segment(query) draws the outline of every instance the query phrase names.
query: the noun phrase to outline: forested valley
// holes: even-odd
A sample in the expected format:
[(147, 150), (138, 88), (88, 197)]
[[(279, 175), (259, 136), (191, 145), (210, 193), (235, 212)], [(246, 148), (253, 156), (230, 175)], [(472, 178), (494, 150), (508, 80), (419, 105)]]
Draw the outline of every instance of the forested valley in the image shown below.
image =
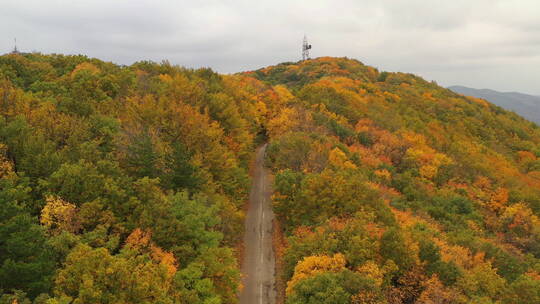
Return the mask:
[(236, 303), (240, 282), (241, 237), (250, 181), (249, 170), (256, 147), (268, 142), (266, 165), (273, 171), (273, 207), (277, 217), (278, 290), (283, 291), (285, 303), (391, 303), (540, 303), (540, 127), (487, 101), (457, 94), (411, 74), (382, 72), (351, 59), (326, 57), (272, 66), (249, 72), (223, 76), (209, 69), (188, 69), (164, 63), (138, 62), (126, 67), (83, 56), (30, 54), (6, 54), (0, 57), (0, 303), (192, 303), (217, 304)]

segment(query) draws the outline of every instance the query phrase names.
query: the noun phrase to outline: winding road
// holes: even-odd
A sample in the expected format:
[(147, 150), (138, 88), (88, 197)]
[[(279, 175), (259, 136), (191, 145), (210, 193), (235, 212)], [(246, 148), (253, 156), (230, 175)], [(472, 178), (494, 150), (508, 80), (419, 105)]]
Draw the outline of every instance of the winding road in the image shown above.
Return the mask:
[(253, 181), (250, 194), (250, 201), (245, 223), (244, 247), (245, 245), (244, 259), (242, 267), (242, 272), (243, 276), (242, 281), (244, 287), (240, 294), (240, 304), (274, 304), (276, 299), (275, 282), (275, 260), (272, 237), (273, 231), (273, 226), (272, 224), (274, 217), (272, 210), (270, 195), (271, 195), (271, 186), (267, 177), (268, 173), (264, 165), (265, 150), (267, 145), (265, 144), (258, 149), (254, 166), (253, 177)]

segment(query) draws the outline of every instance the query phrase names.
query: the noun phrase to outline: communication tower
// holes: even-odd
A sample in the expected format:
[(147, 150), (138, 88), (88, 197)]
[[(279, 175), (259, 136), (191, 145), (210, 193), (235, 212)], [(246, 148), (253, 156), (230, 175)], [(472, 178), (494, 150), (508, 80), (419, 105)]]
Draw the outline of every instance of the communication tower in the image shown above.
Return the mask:
[(302, 59), (303, 61), (309, 59), (309, 51), (312, 47), (312, 45), (308, 43), (306, 35), (304, 35), (303, 43), (302, 48)]
[(14, 40), (14, 48), (12, 52), (14, 54), (18, 54), (19, 52), (17, 46), (17, 41), (15, 37)]

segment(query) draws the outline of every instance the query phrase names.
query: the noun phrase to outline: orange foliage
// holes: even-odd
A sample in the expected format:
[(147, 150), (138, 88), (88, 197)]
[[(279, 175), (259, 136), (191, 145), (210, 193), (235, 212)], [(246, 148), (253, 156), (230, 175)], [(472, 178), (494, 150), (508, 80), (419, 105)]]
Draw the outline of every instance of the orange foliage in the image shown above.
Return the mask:
[(7, 148), (4, 144), (0, 143), (0, 178), (6, 178), (13, 175), (14, 173), (13, 169), (13, 165), (6, 157)]
[(100, 73), (100, 69), (93, 64), (88, 62), (85, 62), (78, 64), (75, 68), (71, 73), (71, 76), (72, 78), (76, 76), (78, 72), (83, 71), (88, 71), (92, 74), (96, 74)]
[(419, 304), (445, 304), (460, 303), (459, 299), (461, 299), (464, 297), (457, 290), (445, 287), (440, 281), (436, 275), (434, 275), (423, 283), (424, 290), (422, 292), (416, 303)]
[(466, 100), (467, 99), (475, 103), (479, 104), (484, 107), (487, 108), (489, 108), (489, 103), (483, 99), (478, 98), (469, 96), (466, 96)]
[(161, 265), (166, 269), (168, 274), (172, 277), (176, 273), (177, 269), (177, 263), (175, 258), (173, 254), (169, 252), (165, 251), (159, 247), (153, 244), (151, 240), (152, 235), (151, 231), (144, 231), (138, 228), (137, 228), (126, 238), (125, 248), (129, 248), (135, 250), (139, 252), (148, 252), (153, 260), (157, 263)]

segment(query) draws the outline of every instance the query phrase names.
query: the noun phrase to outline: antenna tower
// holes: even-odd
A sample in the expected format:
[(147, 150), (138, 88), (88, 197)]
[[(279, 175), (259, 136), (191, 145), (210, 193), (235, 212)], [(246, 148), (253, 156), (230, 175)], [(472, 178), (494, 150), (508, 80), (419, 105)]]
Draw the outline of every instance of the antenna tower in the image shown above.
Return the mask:
[(12, 53), (16, 54), (20, 52), (18, 50), (17, 47), (17, 41), (15, 37), (14, 39), (14, 48), (12, 52)]
[(308, 44), (307, 38), (305, 34), (304, 36), (302, 48), (302, 59), (303, 61), (309, 59), (309, 51), (312, 47), (312, 45)]

